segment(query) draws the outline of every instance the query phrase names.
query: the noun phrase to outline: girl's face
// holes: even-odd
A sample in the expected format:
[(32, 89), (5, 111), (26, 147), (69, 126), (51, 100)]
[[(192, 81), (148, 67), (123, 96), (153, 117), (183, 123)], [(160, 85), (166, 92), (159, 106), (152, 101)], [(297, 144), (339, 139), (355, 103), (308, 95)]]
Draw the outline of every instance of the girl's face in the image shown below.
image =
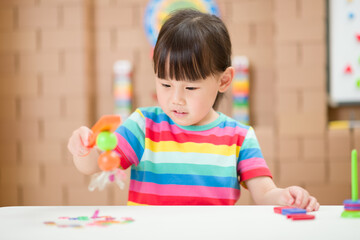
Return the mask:
[(167, 115), (176, 123), (183, 126), (196, 125), (205, 125), (217, 119), (218, 115), (212, 107), (216, 98), (218, 91), (221, 91), (221, 82), (217, 76), (211, 76), (203, 80), (199, 80), (191, 82), (189, 81), (181, 81), (161, 79), (156, 76), (156, 89), (158, 101), (160, 106)]

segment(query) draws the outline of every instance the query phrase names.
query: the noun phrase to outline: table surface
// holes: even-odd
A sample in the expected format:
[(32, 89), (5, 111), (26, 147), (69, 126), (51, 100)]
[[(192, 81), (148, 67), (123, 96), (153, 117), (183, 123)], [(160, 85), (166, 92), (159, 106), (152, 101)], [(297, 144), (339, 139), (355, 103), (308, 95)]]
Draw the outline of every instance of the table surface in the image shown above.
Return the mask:
[[(360, 239), (360, 219), (346, 219), (340, 217), (344, 206), (321, 206), (320, 210), (311, 214), (316, 215), (315, 220), (293, 221), (273, 212), (273, 206), (68, 206), (40, 207), (31, 206), (27, 207), (0, 207), (0, 239), (98, 239), (156, 239), (217, 239), (233, 237), (239, 239), (335, 239)], [(50, 226), (43, 223), (49, 221), (64, 223), (71, 220), (62, 218), (63, 217), (76, 218), (80, 216), (86, 216), (91, 217), (98, 208), (100, 216), (111, 216), (117, 219), (124, 217), (131, 217), (136, 221), (125, 224), (112, 224), (106, 227), (92, 226), (85, 226), (81, 228)]]

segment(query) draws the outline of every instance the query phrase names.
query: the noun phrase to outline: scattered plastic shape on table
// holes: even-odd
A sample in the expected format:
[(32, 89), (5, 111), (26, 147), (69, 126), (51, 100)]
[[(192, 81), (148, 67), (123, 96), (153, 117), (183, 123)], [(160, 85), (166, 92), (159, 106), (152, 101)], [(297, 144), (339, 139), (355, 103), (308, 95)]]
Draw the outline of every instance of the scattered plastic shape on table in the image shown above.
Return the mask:
[(290, 215), (286, 215), (288, 219), (297, 220), (310, 220), (315, 219), (315, 216), (314, 215), (306, 214), (288, 214)]
[(285, 209), (294, 208), (292, 207), (286, 206), (283, 206), (279, 207), (274, 207), (274, 211), (275, 213), (282, 214), (282, 210)]
[(96, 210), (92, 216), (92, 217), (83, 216), (75, 217), (61, 217), (57, 218), (61, 221), (55, 222), (57, 221), (45, 221), (44, 224), (48, 226), (55, 226), (61, 228), (82, 228), (95, 226), (98, 227), (106, 227), (115, 224), (125, 224), (134, 222), (134, 219), (130, 217), (122, 217), (118, 219), (114, 217), (110, 216), (99, 216), (99, 210)]
[(306, 210), (305, 209), (297, 208), (285, 208), (287, 209), (282, 209), (282, 215), (297, 214), (306, 214)]

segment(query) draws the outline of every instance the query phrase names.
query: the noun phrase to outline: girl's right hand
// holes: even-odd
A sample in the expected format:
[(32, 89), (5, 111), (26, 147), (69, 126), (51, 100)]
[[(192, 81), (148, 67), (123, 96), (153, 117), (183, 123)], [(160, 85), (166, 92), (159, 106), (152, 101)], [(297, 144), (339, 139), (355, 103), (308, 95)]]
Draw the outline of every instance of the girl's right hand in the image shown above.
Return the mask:
[(87, 147), (89, 144), (89, 139), (92, 134), (93, 134), (92, 130), (85, 126), (82, 126), (74, 131), (68, 142), (68, 149), (74, 157), (75, 156), (83, 157), (85, 156), (90, 152), (91, 148)]

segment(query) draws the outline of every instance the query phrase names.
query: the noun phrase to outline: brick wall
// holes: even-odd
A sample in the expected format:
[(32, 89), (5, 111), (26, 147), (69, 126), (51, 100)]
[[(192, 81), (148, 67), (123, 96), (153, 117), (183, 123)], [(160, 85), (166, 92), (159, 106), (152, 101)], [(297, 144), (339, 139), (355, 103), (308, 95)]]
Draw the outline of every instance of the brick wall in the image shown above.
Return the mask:
[[(91, 126), (100, 115), (112, 113), (112, 67), (115, 60), (128, 59), (134, 64), (134, 107), (155, 105), (151, 58), (151, 47), (146, 38), (142, 23), (147, 0), (13, 0), (0, 2), (0, 148), (2, 155), (0, 159), (0, 206), (13, 205), (106, 205), (126, 203), (127, 191), (111, 187), (102, 192), (88, 192), (89, 177), (83, 176), (76, 171), (66, 147), (67, 141), (73, 130), (82, 125)], [(327, 130), (328, 110), (326, 100), (326, 9), (325, 0), (217, 0), (222, 17), (229, 29), (232, 40), (234, 55), (248, 55), (251, 65), (251, 120), (260, 142), (265, 157), (274, 175), (275, 182), (280, 186), (299, 185), (305, 187), (324, 204), (341, 204), (343, 200), (350, 197), (350, 150), (355, 147), (360, 148), (360, 131)], [(231, 96), (227, 95), (220, 108), (226, 113), (231, 114)], [(251, 198), (246, 190), (238, 204), (252, 204)], [(348, 110), (337, 111), (330, 109), (331, 118)]]

